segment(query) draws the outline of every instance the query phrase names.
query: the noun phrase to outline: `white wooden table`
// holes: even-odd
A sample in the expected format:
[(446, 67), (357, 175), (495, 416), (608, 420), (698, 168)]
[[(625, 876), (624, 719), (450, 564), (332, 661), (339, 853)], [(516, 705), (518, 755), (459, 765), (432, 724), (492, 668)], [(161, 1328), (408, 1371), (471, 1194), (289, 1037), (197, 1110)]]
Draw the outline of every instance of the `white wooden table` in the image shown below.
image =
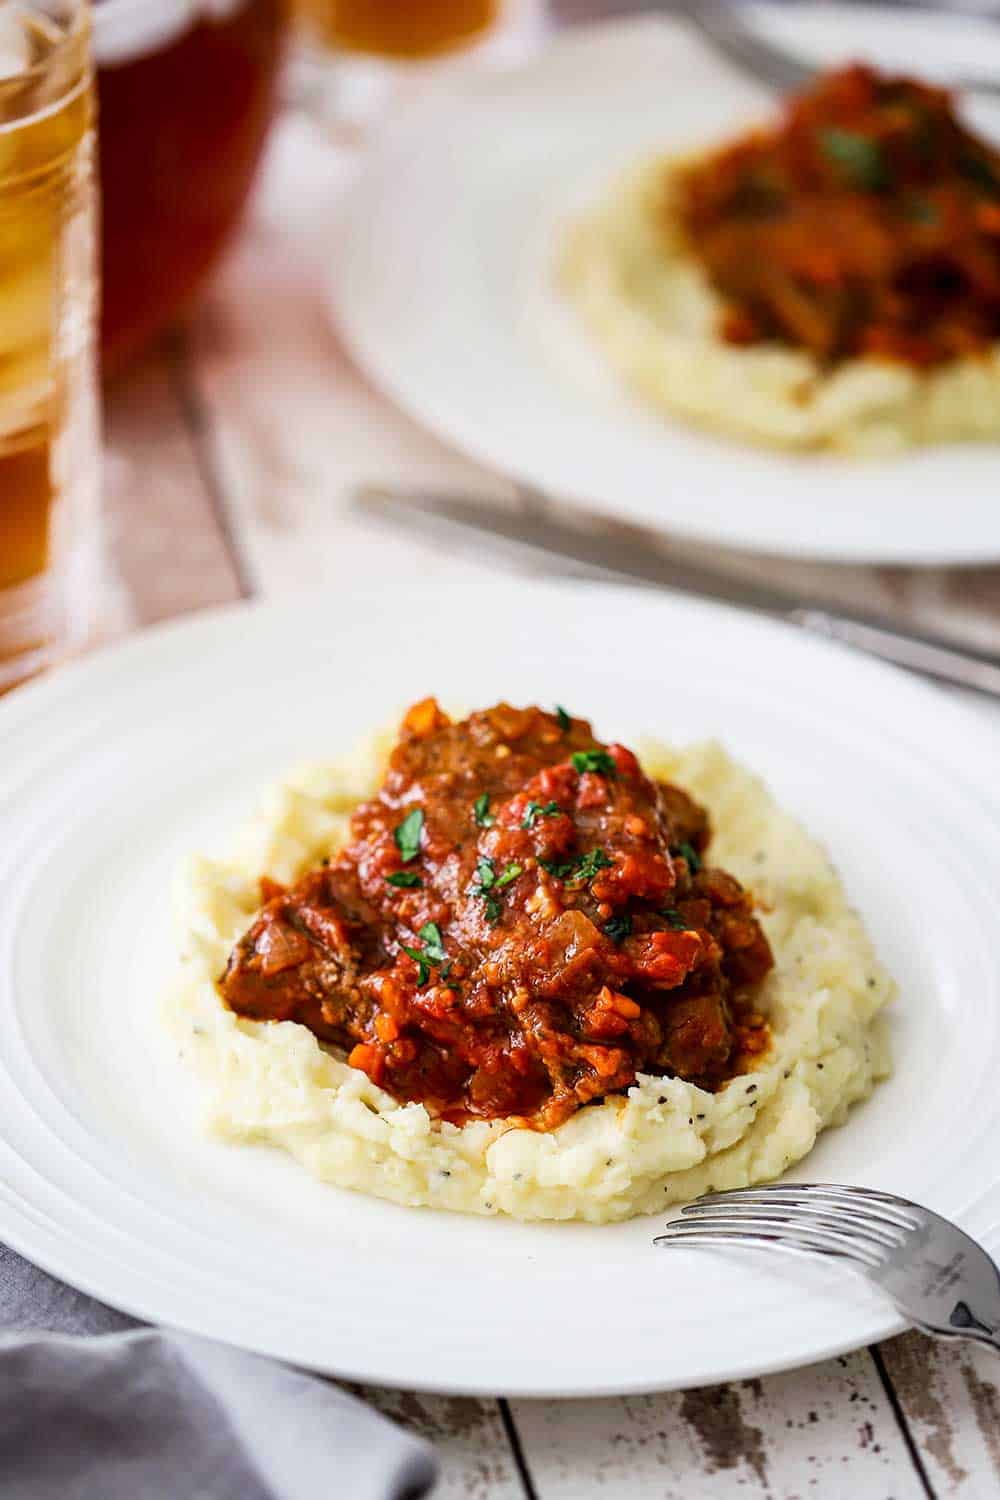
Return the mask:
[[(107, 507), (113, 568), (102, 627), (106, 636), (243, 595), (280, 595), (322, 586), (335, 595), (338, 580), (377, 566), (383, 578), (413, 574), (446, 581), (474, 565), (363, 524), (345, 511), (352, 485), (365, 480), (445, 483), (509, 497), (509, 484), (448, 451), (389, 406), (351, 366), (326, 319), (322, 296), (324, 208), (356, 167), (291, 117), (277, 131), (251, 218), (194, 320), (109, 393), (107, 409)], [(729, 1495), (894, 1500), (946, 1495), (981, 1500), (1000, 1494), (1000, 1362), (970, 1351), (953, 1352), (912, 1333), (875, 1348), (798, 1372), (685, 1393), (613, 1400), (531, 1402), (430, 1397), (368, 1389), (365, 1397), (436, 1444), (445, 1470), (434, 1500), (581, 1500), (625, 1496), (640, 1500), (692, 1500)], [(731, 557), (732, 566), (957, 631), (1000, 650), (1000, 569), (916, 573), (890, 569), (834, 569)]]

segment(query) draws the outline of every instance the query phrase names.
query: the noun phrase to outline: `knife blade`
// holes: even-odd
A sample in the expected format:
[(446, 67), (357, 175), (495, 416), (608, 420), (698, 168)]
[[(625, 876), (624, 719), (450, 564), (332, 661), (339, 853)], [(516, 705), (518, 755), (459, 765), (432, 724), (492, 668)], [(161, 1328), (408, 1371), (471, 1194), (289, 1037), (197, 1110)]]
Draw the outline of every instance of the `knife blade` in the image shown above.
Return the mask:
[[(629, 7), (631, 13), (660, 14), (679, 19), (694, 29), (716, 54), (738, 71), (781, 93), (788, 93), (807, 86), (820, 70), (756, 29), (752, 20), (734, 0), (633, 0)], [(995, 77), (984, 72), (955, 74), (948, 77), (947, 86), (954, 90), (991, 96), (1000, 95), (1000, 84)], [(898, 0), (897, 8), (906, 21), (919, 21), (921, 12), (933, 14), (939, 7), (927, 0)], [(988, 23), (995, 19), (987, 10), (971, 5), (952, 3), (947, 7), (948, 13)], [(859, 0), (844, 0), (848, 5)]]
[(485, 543), (494, 556), (502, 556), (516, 566), (534, 566), (566, 576), (658, 588), (780, 619), (892, 663), (924, 677), (1000, 700), (1000, 656), (928, 631), (903, 626), (888, 617), (801, 595), (776, 585), (745, 579), (699, 561), (673, 556), (661, 539), (639, 529), (593, 519), (588, 527), (561, 519), (543, 502), (533, 501), (515, 510), (485, 498), (367, 484), (354, 492), (353, 507), (360, 515), (471, 551), (481, 562)]

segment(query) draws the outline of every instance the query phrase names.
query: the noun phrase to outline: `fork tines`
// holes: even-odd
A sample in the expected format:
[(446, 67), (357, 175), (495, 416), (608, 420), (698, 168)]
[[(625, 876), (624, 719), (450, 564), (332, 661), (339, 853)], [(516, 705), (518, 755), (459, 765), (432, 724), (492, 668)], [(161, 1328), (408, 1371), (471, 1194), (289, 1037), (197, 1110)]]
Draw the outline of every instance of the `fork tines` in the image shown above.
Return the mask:
[(685, 1206), (679, 1219), (672, 1221), (654, 1242), (658, 1245), (725, 1246), (735, 1243), (841, 1257), (871, 1268), (881, 1266), (890, 1255), (901, 1248), (908, 1234), (919, 1227), (918, 1211), (906, 1203), (875, 1190), (806, 1183), (773, 1185), (710, 1195)]

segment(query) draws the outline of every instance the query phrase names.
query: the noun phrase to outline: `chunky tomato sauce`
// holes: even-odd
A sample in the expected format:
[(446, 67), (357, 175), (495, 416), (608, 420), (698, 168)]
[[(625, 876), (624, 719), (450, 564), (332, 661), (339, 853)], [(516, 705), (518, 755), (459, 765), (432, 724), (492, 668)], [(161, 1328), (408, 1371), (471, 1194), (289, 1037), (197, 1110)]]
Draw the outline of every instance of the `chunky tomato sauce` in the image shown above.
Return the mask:
[(264, 882), (265, 906), (232, 955), (219, 989), (231, 1009), (252, 1019), (295, 1020), (348, 1053), (349, 1062), (400, 1100), (418, 1100), (444, 1120), (513, 1117), (542, 1130), (553, 1127), (586, 1103), (628, 1088), (638, 1073), (673, 1074), (713, 1089), (768, 1046), (767, 1025), (754, 1008), (755, 991), (774, 961), (747, 894), (733, 877), (702, 862), (710, 834), (706, 814), (682, 790), (647, 779), (630, 749), (598, 742), (585, 720), (502, 704), (455, 723), (428, 699), (409, 710), (379, 794), (356, 810), (351, 844), (289, 890)]
[(721, 334), (736, 345), (776, 339), (801, 347), (826, 361), (873, 354), (924, 367), (985, 350), (1000, 338), (1000, 154), (959, 124), (949, 94), (907, 79), (882, 76), (860, 65), (827, 75), (788, 104), (778, 126), (753, 133), (689, 168), (683, 180), (682, 215), (690, 245), (726, 302)]

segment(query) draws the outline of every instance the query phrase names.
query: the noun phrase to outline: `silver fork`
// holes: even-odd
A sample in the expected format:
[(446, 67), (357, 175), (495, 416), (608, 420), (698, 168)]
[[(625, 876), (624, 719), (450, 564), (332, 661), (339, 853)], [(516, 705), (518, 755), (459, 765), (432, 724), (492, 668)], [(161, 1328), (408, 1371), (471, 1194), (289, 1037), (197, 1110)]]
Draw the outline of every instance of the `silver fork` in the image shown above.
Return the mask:
[(1000, 1353), (1000, 1271), (985, 1250), (955, 1224), (918, 1204), (880, 1191), (852, 1186), (809, 1183), (779, 1183), (706, 1196), (686, 1206), (653, 1243), (663, 1247), (772, 1248), (803, 1254), (840, 1258), (884, 1291), (907, 1321), (934, 1337), (971, 1339)]

